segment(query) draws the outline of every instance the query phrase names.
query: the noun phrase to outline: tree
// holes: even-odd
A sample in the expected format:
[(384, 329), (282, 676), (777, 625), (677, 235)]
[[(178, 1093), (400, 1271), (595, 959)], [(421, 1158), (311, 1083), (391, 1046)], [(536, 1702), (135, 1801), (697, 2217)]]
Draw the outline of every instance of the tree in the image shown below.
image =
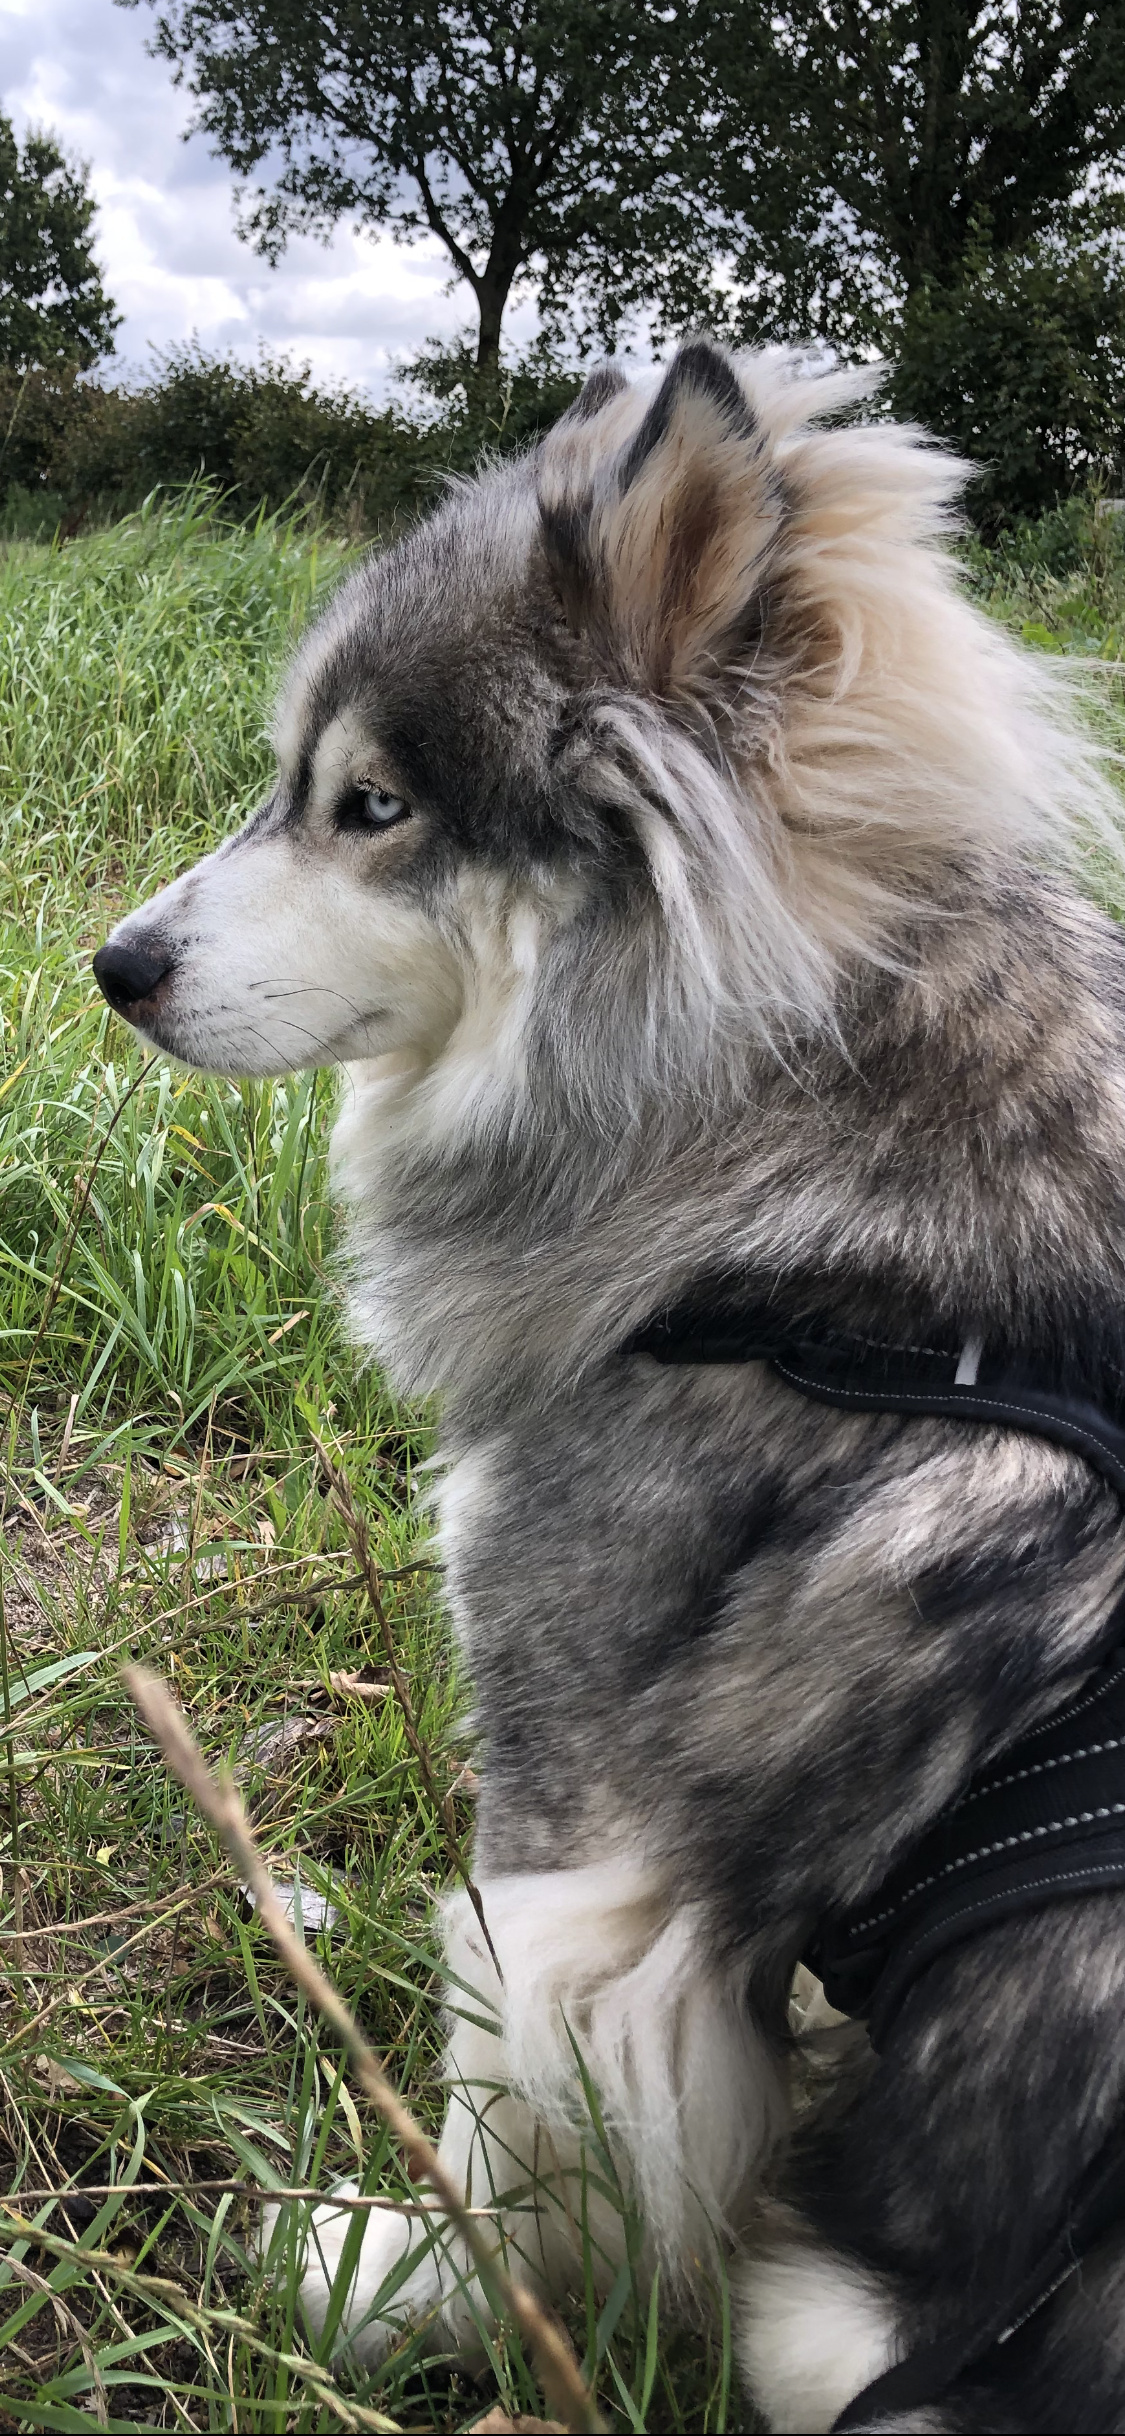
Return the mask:
[(278, 175), (258, 185), (242, 228), (274, 257), (293, 228), (327, 233), (344, 216), (409, 237), (428, 228), (477, 300), (479, 365), (496, 364), (505, 305), (521, 276), (535, 274), (548, 315), (581, 296), (585, 323), (604, 338), (651, 289), (656, 259), (692, 248), (695, 232), (668, 189), (665, 173), (684, 11), (652, 0), (512, 0), (502, 13), (478, 0), (150, 0), (156, 11), (154, 50), (168, 59), (200, 103), (196, 121), (242, 178), (279, 163)]
[(111, 349), (119, 317), (105, 294), (89, 242), (95, 211), (83, 169), (67, 160), (48, 134), (31, 133), (20, 150), (10, 121), (0, 115), (0, 363), (22, 374), (33, 367), (87, 366)]
[[(683, 148), (680, 172), (705, 199), (717, 248), (728, 250), (742, 292), (727, 308), (727, 322), (761, 335), (819, 336), (847, 348), (885, 338), (924, 283), (955, 289), (976, 228), (988, 227), (995, 252), (1009, 256), (1049, 231), (1072, 198), (1119, 169), (1125, 149), (1125, 11), (1120, 0), (797, 0), (770, 13), (756, 0), (710, 0), (697, 19), (698, 139)], [(700, 300), (672, 279), (668, 291), (673, 317), (697, 319)]]

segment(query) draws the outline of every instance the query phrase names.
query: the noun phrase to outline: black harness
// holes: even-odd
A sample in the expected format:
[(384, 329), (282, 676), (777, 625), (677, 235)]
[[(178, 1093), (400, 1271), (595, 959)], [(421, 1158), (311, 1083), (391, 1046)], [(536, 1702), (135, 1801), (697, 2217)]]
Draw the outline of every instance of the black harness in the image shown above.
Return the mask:
[[(1051, 1901), (1125, 1883), (1125, 1597), (1106, 1621), (1109, 1654), (1053, 1716), (980, 1768), (881, 1885), (860, 1904), (821, 1919), (805, 1957), (836, 2009), (865, 2020), (879, 2048), (916, 1974), (946, 1949), (991, 1925)], [(959, 1349), (889, 1346), (816, 1328), (782, 1331), (764, 1310), (707, 1310), (685, 1304), (640, 1329), (626, 1347), (671, 1364), (766, 1362), (795, 1391), (841, 1410), (947, 1418), (1019, 1429), (1081, 1454), (1125, 1500), (1125, 1426), (1097, 1403), (1044, 1386), (972, 1341)], [(872, 2414), (933, 2401), (964, 2370), (1014, 2333), (1076, 2267), (1083, 2252), (1125, 2209), (1125, 2159), (1116, 2153), (1097, 2165), (1073, 2200), (1065, 2227), (1020, 2291), (1009, 2294), (993, 2319), (966, 2338), (929, 2346), (884, 2373), (840, 2415), (838, 2430), (860, 2431)]]

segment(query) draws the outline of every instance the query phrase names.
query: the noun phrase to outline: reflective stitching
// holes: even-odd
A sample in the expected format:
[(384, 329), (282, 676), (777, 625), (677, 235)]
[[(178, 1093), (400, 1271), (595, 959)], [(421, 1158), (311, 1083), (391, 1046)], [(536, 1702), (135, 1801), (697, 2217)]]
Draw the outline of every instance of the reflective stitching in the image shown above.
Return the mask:
[[(995, 1399), (974, 1403), (969, 1396), (957, 1395), (957, 1411), (975, 1412), (986, 1421), (1008, 1418), (1017, 1423), (1038, 1420), (1055, 1428), (1064, 1427), (1080, 1442), (1116, 1462), (1120, 1461), (1106, 1441), (1081, 1428), (1077, 1423), (1030, 1405), (1013, 1407)], [(823, 1396), (839, 1398), (847, 1402), (850, 1397), (864, 1395), (874, 1398), (874, 1390), (843, 1390), (804, 1376), (788, 1367), (781, 1359), (774, 1357), (774, 1366), (782, 1376), (797, 1386)], [(905, 1391), (890, 1390), (896, 1400), (892, 1405), (878, 1400), (876, 1409), (893, 1414), (899, 1404), (918, 1404), (934, 1418), (953, 1417), (934, 1412), (929, 1398)]]
[(1108, 1738), (1104, 1741), (1056, 1756), (1001, 1777), (994, 1778), (965, 1794), (957, 1806), (958, 1812), (966, 1809), (970, 1804), (995, 1790), (1002, 1789), (1033, 1776), (1110, 1751), (1122, 1749), (1122, 1738)]
[[(1079, 2269), (1082, 2263), (1081, 2257), (1074, 2257), (1063, 2266), (1053, 2281), (1049, 2283), (1034, 2301), (994, 2339), (997, 2347), (1007, 2343), (1015, 2333), (1035, 2315)], [(1063, 2232), (1069, 2237), (1070, 2227), (1069, 2221)]]
[(1067, 1708), (1061, 1710), (1019, 1738), (1021, 1742), (1028, 1742), (1071, 1722), (1111, 1689), (1122, 1688), (1123, 1669), (1118, 1666), (1112, 1675), (1090, 1687)]
[[(846, 1933), (850, 1941), (889, 1921), (921, 1893), (970, 1864), (1045, 1836), (1113, 1815), (1125, 1815), (1125, 1804), (1118, 1803), (1020, 1832), (969, 1852), (917, 1882), (887, 1909), (853, 1925)], [(1006, 1417), (1017, 1423), (1034, 1419), (1058, 1427), (1058, 1416), (1033, 1406), (1014, 1407), (997, 1399), (975, 1399), (965, 1394), (956, 1397), (957, 1409), (995, 1423)], [(852, 1398), (870, 1391), (845, 1391), (804, 1375), (775, 1357), (774, 1366), (781, 1376), (794, 1385), (859, 1410)], [(1082, 1444), (1112, 1456), (1112, 1449), (1076, 1423), (1067, 1421), (1065, 1426)], [(953, 1417), (932, 1413), (930, 1398), (903, 1390), (896, 1395), (896, 1404), (917, 1404), (936, 1418)], [(893, 1412), (897, 1406), (882, 1405), (878, 1409)], [(1047, 1722), (1051, 1726), (1059, 1724), (1057, 1718)]]
[(1015, 1849), (1054, 1832), (1060, 1832), (1115, 1815), (1125, 1815), (1125, 1803), (1117, 1802), (1085, 1811), (1002, 1838), (960, 1856), (915, 1884), (885, 1910), (855, 1924), (846, 1932), (849, 1939), (854, 1939), (890, 1920), (918, 1894), (938, 1884), (942, 1879), (974, 1863), (1004, 1851)]
[[(1092, 1865), (1089, 1869), (1057, 1873), (1048, 1877), (1022, 1882), (1020, 1893), (1061, 1886), (1076, 1881), (1086, 1882), (1095, 1877), (1103, 1877), (1119, 1885), (1124, 1883), (1120, 1869), (1107, 1865)], [(943, 1931), (951, 1927), (956, 1922), (990, 1908), (987, 1897), (962, 1907), (938, 1924)], [(924, 1940), (928, 1932), (923, 1929), (905, 1942), (897, 1951), (894, 1961), (901, 1967)]]
[(850, 1336), (838, 1335), (833, 1341), (837, 1347), (845, 1347), (849, 1344), (861, 1345), (868, 1349), (900, 1355), (904, 1353), (952, 1363), (956, 1357), (952, 1352), (921, 1346), (894, 1344), (885, 1341), (857, 1335)]

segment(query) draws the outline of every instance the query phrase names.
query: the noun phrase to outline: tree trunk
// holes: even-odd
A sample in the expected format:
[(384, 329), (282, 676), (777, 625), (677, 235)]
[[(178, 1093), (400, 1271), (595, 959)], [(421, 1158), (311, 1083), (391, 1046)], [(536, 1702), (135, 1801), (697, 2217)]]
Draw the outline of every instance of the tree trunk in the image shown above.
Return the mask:
[[(963, 79), (972, 56), (971, 21), (977, 11), (964, 0), (929, 0), (919, 14), (917, 41), (923, 98), (917, 163), (910, 185), (908, 238), (900, 254), (909, 295), (931, 277), (939, 281), (956, 271), (968, 234), (962, 186), (967, 164), (959, 98)], [(956, 200), (958, 187), (962, 189), (960, 207)]]
[(522, 196), (511, 190), (500, 208), (494, 226), (489, 256), (483, 271), (474, 282), (479, 314), (479, 322), (476, 360), (479, 370), (494, 370), (498, 364), (502, 322), (511, 289), (524, 258), (523, 240), (525, 208)]
[(487, 271), (477, 287), (479, 321), (476, 360), (478, 369), (494, 369), (498, 364), (502, 320), (512, 280), (501, 282), (490, 278)]

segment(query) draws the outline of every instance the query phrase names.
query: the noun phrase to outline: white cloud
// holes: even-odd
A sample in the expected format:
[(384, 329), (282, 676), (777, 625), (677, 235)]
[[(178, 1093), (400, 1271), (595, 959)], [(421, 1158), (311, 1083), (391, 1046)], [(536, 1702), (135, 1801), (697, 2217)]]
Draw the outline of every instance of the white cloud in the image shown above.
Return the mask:
[[(152, 16), (146, 8), (125, 12), (108, 0), (0, 0), (0, 101), (21, 134), (31, 125), (52, 129), (67, 151), (88, 161), (98, 210), (96, 249), (107, 287), (124, 317), (116, 343), (122, 363), (143, 366), (150, 351), (197, 335), (206, 346), (252, 356), (261, 344), (311, 361), (316, 375), (383, 394), (395, 363), (433, 335), (450, 337), (473, 321), (472, 298), (463, 285), (449, 294), (447, 259), (436, 239), (400, 248), (385, 234), (358, 235), (343, 227), (327, 249), (310, 238), (294, 240), (274, 270), (235, 234), (232, 175), (199, 135), (182, 140), (191, 115), (191, 99), (175, 89), (167, 63), (149, 58), (144, 47)], [(509, 314), (511, 338), (530, 336), (535, 316), (530, 304)]]

